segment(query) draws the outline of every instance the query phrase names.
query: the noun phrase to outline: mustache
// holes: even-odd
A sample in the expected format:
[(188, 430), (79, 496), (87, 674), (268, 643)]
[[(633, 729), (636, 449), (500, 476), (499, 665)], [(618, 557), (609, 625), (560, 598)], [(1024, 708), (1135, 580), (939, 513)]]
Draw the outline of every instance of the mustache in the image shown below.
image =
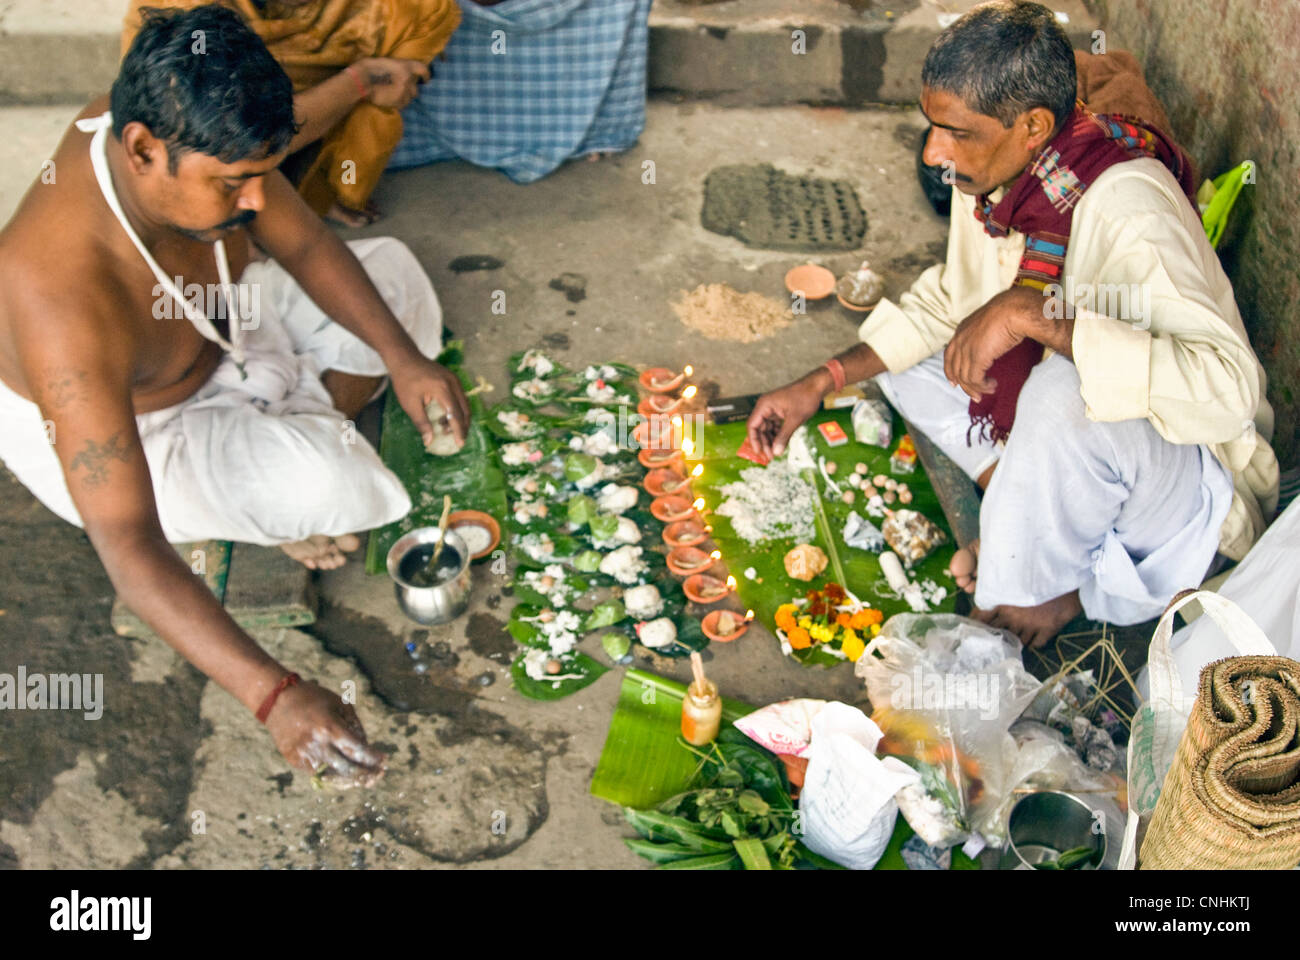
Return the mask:
[(257, 215), (256, 211), (250, 210), (245, 210), (239, 214), (213, 227), (212, 230), (225, 230), (243, 226), (253, 221)]

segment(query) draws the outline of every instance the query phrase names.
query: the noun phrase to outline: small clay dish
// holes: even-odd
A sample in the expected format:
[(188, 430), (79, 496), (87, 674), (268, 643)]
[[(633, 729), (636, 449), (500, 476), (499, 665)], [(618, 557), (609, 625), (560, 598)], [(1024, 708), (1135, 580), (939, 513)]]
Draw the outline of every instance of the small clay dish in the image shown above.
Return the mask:
[(644, 371), (640, 374), (639, 381), (641, 387), (648, 392), (655, 394), (663, 394), (671, 392), (683, 383), (686, 377), (685, 372), (675, 373), (667, 368), (655, 367)]
[(648, 447), (639, 451), (638, 458), (640, 464), (648, 469), (666, 468), (670, 469), (679, 468), (683, 465), (684, 453), (679, 449), (660, 448)]
[(653, 419), (646, 419), (637, 424), (632, 431), (632, 438), (641, 448), (660, 449), (674, 448), (678, 446), (679, 436), (677, 426), (673, 424), (669, 418), (660, 415)]
[(727, 587), (726, 582), (710, 575), (697, 573), (687, 578), (683, 584), (683, 589), (687, 597), (695, 603), (704, 604), (716, 603), (726, 597), (732, 591)]
[(691, 519), (695, 516), (695, 512), (692, 501), (682, 496), (668, 496), (655, 499), (651, 505), (651, 513), (655, 518), (664, 523), (671, 523)]
[(499, 522), (489, 514), (474, 510), (465, 510), (451, 513), (448, 518), (448, 527), (457, 531), (465, 542), (472, 547), (475, 538), (482, 539), (482, 535), (469, 528), (479, 528), (489, 535), (490, 541), (487, 546), (471, 554), (471, 561), (477, 561), (488, 557), (500, 542), (501, 535)]
[(694, 546), (707, 539), (707, 532), (701, 524), (694, 520), (685, 520), (669, 524), (664, 530), (662, 535), (665, 543), (670, 547)]
[(829, 296), (836, 286), (836, 278), (833, 272), (824, 267), (813, 264), (805, 264), (789, 270), (783, 279), (789, 293), (801, 293), (808, 300), (820, 300)]
[(638, 414), (647, 418), (671, 413), (679, 408), (683, 402), (681, 398), (675, 398), (661, 394), (653, 394), (642, 399), (637, 408)]
[(745, 633), (750, 622), (734, 612), (730, 612), (736, 624), (736, 629), (729, 634), (722, 634), (719, 629), (719, 622), (725, 610), (712, 610), (702, 618), (701, 625), (704, 632), (711, 640), (721, 642), (730, 642), (735, 640)]
[(689, 496), (691, 492), (688, 479), (681, 469), (674, 467), (654, 469), (647, 474), (643, 483), (644, 488), (655, 498), (673, 495)]
[(670, 572), (677, 576), (688, 577), (709, 570), (716, 562), (710, 554), (693, 546), (674, 547), (667, 556), (667, 565)]
[(873, 310), (880, 300), (878, 300), (869, 305), (861, 305), (855, 304), (845, 298), (837, 292), (836, 297), (840, 304), (845, 308), (853, 312), (868, 313)]

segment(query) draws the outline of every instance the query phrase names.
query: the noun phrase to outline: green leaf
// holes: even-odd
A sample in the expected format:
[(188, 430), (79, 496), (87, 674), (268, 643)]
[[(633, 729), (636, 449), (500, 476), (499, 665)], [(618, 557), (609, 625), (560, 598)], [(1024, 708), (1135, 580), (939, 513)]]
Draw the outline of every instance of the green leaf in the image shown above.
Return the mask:
[(625, 818), (644, 838), (683, 844), (701, 853), (718, 853), (731, 850), (728, 842), (719, 833), (679, 817), (675, 817), (653, 810), (637, 810), (625, 808)]
[(734, 841), (733, 845), (743, 865), (745, 870), (772, 870), (772, 865), (762, 840), (749, 838), (751, 839), (738, 839)]
[(610, 541), (617, 532), (619, 526), (618, 517), (614, 515), (601, 513), (591, 517), (589, 521), (592, 538), (599, 541)]
[(679, 860), (698, 857), (700, 852), (692, 848), (681, 844), (667, 843), (659, 843), (639, 838), (624, 838), (623, 842), (634, 853), (657, 864), (662, 864)]
[(625, 657), (630, 649), (632, 643), (626, 635), (615, 633), (607, 633), (601, 637), (602, 647), (611, 660), (618, 661)]
[(600, 552), (593, 550), (586, 550), (574, 557), (573, 562), (573, 566), (580, 571), (589, 573), (598, 571), (601, 562), (603, 557)]
[(563, 471), (565, 479), (571, 482), (575, 482), (589, 475), (596, 470), (599, 462), (594, 456), (578, 453), (570, 453), (564, 459)]
[(742, 861), (733, 853), (720, 853), (713, 855), (675, 861), (661, 865), (659, 869), (706, 870), (729, 870), (737, 868)]
[(577, 678), (556, 682), (549, 680), (538, 681), (528, 676), (523, 666), (523, 656), (516, 658), (511, 667), (511, 674), (514, 685), (521, 695), (534, 700), (549, 701), (561, 699), (591, 684), (607, 671), (606, 667), (584, 654), (579, 653), (563, 660), (565, 674), (578, 674)]
[(767, 802), (754, 790), (743, 790), (739, 796), (737, 802), (741, 809), (750, 814), (757, 816), (765, 816), (771, 808)]
[(610, 626), (626, 618), (626, 613), (623, 603), (617, 599), (612, 599), (596, 605), (586, 618), (582, 626), (582, 632), (588, 632)]
[(570, 498), (568, 502), (567, 515), (568, 521), (576, 527), (580, 528), (588, 524), (596, 513), (596, 503), (590, 496), (579, 494)]

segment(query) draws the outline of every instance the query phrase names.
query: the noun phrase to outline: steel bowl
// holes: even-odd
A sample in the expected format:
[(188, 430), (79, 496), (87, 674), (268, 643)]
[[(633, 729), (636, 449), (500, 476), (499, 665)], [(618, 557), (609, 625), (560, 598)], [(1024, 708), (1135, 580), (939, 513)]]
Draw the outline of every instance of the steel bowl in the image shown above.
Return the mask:
[(413, 563), (419, 569), (418, 557), (422, 554), (427, 558), (440, 536), (438, 527), (424, 527), (409, 532), (392, 545), (387, 557), (387, 570), (395, 585), (395, 593), (399, 607), (411, 620), (424, 625), (446, 624), (465, 612), (469, 604), (471, 581), (469, 552), (464, 540), (452, 529), (446, 530), (443, 557), (452, 552), (456, 555), (455, 575), (432, 586), (416, 586), (405, 579)]
[(1090, 845), (1096, 852), (1080, 869), (1096, 869), (1104, 860), (1107, 847), (1107, 834), (1104, 813), (1098, 811), (1101, 820), (1084, 801), (1071, 794), (1053, 791), (1039, 791), (1024, 796), (1011, 808), (1008, 824), (1008, 844), (999, 864), (1000, 869), (1019, 870), (1036, 869), (1037, 864), (1058, 858), (1065, 851)]

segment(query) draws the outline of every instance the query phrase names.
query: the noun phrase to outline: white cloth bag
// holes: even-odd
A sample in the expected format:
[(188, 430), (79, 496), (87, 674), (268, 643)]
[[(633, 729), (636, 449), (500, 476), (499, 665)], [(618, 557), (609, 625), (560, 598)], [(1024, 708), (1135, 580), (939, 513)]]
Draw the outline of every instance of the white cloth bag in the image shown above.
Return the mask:
[(1195, 700), (1196, 690), (1186, 691), (1171, 650), (1174, 614), (1188, 601), (1199, 601), (1206, 616), (1219, 626), (1231, 646), (1234, 655), (1274, 656), (1277, 652), (1263, 632), (1236, 604), (1213, 592), (1190, 590), (1176, 596), (1162, 616), (1154, 632), (1149, 648), (1147, 672), (1151, 694), (1134, 716), (1128, 747), (1128, 812), (1118, 869), (1136, 869), (1137, 835), (1140, 822), (1149, 818), (1154, 810), (1165, 778), (1174, 760), (1183, 731)]
[(803, 842), (809, 849), (851, 869), (869, 870), (880, 860), (892, 835), (898, 811), (895, 795), (900, 789), (921, 779), (915, 770), (893, 757), (877, 758), (876, 747), (883, 734), (879, 727), (860, 710), (840, 702), (829, 702), (813, 718), (809, 761), (799, 802), (804, 828)]

